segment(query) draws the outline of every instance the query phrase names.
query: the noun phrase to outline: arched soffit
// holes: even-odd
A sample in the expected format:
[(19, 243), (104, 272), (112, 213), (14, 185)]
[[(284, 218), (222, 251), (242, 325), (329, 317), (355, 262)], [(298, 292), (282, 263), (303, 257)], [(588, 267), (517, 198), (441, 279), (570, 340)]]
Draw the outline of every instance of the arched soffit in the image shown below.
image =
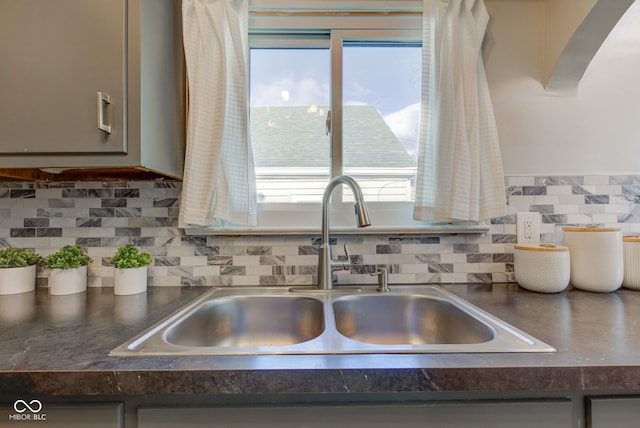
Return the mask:
[(611, 31), (634, 0), (598, 0), (591, 9), (571, 37), (559, 56), (547, 80), (545, 87), (548, 91), (563, 94), (575, 94), (579, 83), (587, 67)]

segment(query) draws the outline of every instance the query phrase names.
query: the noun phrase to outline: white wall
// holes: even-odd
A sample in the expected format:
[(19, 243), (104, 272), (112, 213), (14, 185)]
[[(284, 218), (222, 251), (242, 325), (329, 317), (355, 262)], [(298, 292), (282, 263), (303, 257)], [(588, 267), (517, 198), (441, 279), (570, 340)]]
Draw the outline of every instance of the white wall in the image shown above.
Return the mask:
[(484, 0), (492, 18), (485, 43), (485, 62), (501, 141), (505, 175), (562, 174), (640, 174), (640, 25), (640, 1), (635, 1), (590, 64), (574, 96), (556, 96), (545, 91), (542, 82), (546, 0)]

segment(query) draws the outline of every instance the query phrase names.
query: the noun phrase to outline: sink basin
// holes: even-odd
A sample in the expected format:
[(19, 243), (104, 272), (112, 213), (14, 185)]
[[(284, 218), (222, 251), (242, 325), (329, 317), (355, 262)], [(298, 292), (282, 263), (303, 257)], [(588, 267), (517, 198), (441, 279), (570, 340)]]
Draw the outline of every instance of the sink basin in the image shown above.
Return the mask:
[(205, 302), (166, 330), (165, 339), (170, 344), (189, 347), (217, 346), (228, 347), (242, 347), (279, 346), (297, 344), (314, 338), (320, 335), (324, 328), (323, 304), (319, 300), (307, 297), (285, 296), (229, 296)]
[(416, 295), (381, 295), (354, 295), (340, 298), (333, 302), (333, 309), (337, 331), (348, 338), (367, 343), (389, 345), (412, 344), (416, 345), (437, 344), (472, 344), (488, 342), (495, 337), (496, 331), (488, 325), (449, 302), (441, 299)]
[(111, 356), (224, 355), (294, 354), (369, 354), (442, 353), (552, 352), (554, 348), (490, 314), (438, 286), (395, 285), (389, 293), (379, 293), (364, 286), (358, 291), (341, 288), (325, 291), (295, 287), (295, 293), (284, 287), (234, 287), (214, 288), (112, 351)]

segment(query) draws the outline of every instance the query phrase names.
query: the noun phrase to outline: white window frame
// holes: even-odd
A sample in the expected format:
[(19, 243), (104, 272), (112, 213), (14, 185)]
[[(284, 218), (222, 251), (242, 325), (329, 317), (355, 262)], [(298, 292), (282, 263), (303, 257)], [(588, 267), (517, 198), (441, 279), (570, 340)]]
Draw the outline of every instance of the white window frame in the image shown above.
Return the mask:
[[(392, 2), (385, 0), (255, 0), (250, 1), (250, 47), (282, 47), (285, 40), (286, 46), (330, 48), (331, 62), (331, 108), (332, 120), (331, 146), (332, 158), (330, 176), (342, 174), (342, 48), (344, 42), (398, 42), (421, 43), (421, 20), (422, 0), (398, 0)], [(421, 222), (413, 220), (413, 202), (366, 202), (373, 225), (363, 229), (356, 228), (352, 202), (342, 202), (342, 192), (337, 189), (332, 194), (331, 221), (331, 234), (388, 234), (393, 233), (412, 234), (483, 233), (489, 230), (487, 226), (472, 224), (451, 224)], [(248, 235), (298, 235), (319, 234), (321, 225), (321, 204), (304, 202), (290, 203), (262, 203), (258, 202), (258, 226), (197, 229), (190, 230), (189, 234)], [(345, 11), (339, 15), (325, 13), (329, 11)], [(297, 33), (294, 38), (282, 33)], [(380, 12), (395, 12), (390, 14)]]

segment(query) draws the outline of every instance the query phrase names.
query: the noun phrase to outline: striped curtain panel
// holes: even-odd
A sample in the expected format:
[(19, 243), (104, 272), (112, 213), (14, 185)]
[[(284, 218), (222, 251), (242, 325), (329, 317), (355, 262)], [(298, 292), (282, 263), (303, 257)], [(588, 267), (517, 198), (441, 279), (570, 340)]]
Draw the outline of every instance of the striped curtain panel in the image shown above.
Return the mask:
[(248, 0), (183, 0), (183, 34), (188, 80), (188, 110), (186, 158), (179, 217), (179, 226), (204, 226), (255, 225), (257, 220), (257, 205), (255, 172), (249, 133), (248, 110)]
[(482, 44), (489, 17), (482, 0), (423, 0), (423, 77), (421, 122), (416, 195), (414, 209), (414, 219), (424, 221), (448, 222), (465, 221), (477, 222), (486, 219), (503, 216), (506, 212), (506, 199), (501, 154), (495, 120), (482, 58)]

